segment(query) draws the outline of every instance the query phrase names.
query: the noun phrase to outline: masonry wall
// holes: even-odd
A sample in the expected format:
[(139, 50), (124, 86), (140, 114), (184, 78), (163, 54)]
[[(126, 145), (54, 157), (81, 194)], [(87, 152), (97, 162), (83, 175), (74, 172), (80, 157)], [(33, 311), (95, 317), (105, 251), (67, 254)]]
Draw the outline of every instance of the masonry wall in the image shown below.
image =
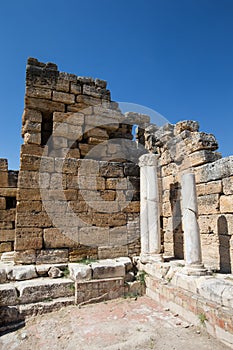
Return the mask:
[(18, 171), (8, 171), (8, 163), (6, 159), (0, 159), (0, 254), (5, 252), (14, 251), (15, 229), (16, 202), (17, 179), (18, 177)]
[(199, 132), (199, 126), (197, 122), (191, 121), (183, 121), (174, 125), (168, 124), (158, 130), (155, 126), (150, 126), (146, 132), (146, 144), (147, 148), (160, 153), (160, 166), (159, 170), (161, 197), (162, 233), (164, 241), (164, 254), (168, 256), (174, 256), (178, 258), (184, 258), (184, 246), (183, 237), (180, 189), (181, 177), (184, 172), (194, 172), (196, 179), (198, 200), (199, 222), (201, 237), (203, 260), (207, 267), (225, 272), (232, 272), (233, 266), (233, 177), (233, 157), (221, 158), (221, 154), (217, 153), (218, 144), (214, 136), (203, 132)]
[[(15, 262), (20, 263), (38, 263), (75, 261), (84, 258), (102, 258), (138, 255), (140, 251), (139, 236), (139, 168), (135, 164), (141, 154), (132, 138), (133, 118), (122, 114), (115, 102), (110, 101), (110, 93), (106, 88), (106, 82), (98, 79), (86, 78), (59, 72), (56, 65), (41, 63), (34, 59), (29, 59), (27, 67), (25, 103), (22, 132), (24, 140), (21, 150), (20, 168), (17, 197), (16, 235), (15, 246)], [(143, 117), (142, 123), (149, 122), (148, 117)]]

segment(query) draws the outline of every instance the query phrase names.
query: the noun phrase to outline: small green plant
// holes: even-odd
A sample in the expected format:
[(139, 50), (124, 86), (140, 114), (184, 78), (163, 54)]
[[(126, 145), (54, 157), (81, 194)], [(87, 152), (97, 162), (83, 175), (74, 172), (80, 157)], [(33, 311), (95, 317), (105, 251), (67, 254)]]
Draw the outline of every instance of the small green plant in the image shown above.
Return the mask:
[(205, 321), (209, 321), (208, 320), (205, 314), (205, 313), (200, 313), (198, 316), (199, 319), (202, 326), (206, 325), (205, 324)]
[(63, 271), (63, 277), (65, 277), (69, 276), (69, 270), (67, 266)]
[(127, 293), (124, 295), (124, 299), (131, 298), (135, 298), (135, 299), (139, 296), (137, 292), (133, 293), (129, 293), (131, 292)]
[(147, 275), (148, 274), (144, 271), (140, 271), (137, 275), (136, 277), (137, 281), (138, 281), (142, 284), (141, 285), (145, 286), (145, 278)]
[(70, 290), (74, 292), (75, 290), (75, 284), (72, 284), (69, 286)]
[(47, 297), (49, 298), (46, 298), (42, 301), (45, 302), (49, 302), (53, 300), (52, 297)]
[(170, 283), (172, 279), (172, 277), (168, 277), (167, 280), (168, 283)]

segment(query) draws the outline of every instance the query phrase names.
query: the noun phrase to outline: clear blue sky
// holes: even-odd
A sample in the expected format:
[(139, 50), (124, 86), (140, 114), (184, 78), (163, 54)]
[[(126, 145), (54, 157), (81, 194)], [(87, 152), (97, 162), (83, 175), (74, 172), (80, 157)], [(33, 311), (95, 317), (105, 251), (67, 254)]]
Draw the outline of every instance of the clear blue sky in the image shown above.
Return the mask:
[(0, 1), (0, 35), (1, 39), (0, 72), (1, 80), (0, 85), (1, 115), (0, 142), (0, 157), (8, 157), (10, 169), (17, 169), (19, 164), (19, 151), (22, 141), (20, 133), (24, 99), (25, 69), (27, 57), (32, 56), (44, 62), (51, 61), (57, 63), (60, 70), (80, 75), (97, 77), (107, 80), (114, 100), (140, 104), (156, 110), (172, 123), (186, 118), (200, 121), (201, 130), (215, 134), (220, 144), (220, 150), (224, 156), (233, 155), (233, 0), (84, 0), (42, 0), (38, 1), (28, 0)]

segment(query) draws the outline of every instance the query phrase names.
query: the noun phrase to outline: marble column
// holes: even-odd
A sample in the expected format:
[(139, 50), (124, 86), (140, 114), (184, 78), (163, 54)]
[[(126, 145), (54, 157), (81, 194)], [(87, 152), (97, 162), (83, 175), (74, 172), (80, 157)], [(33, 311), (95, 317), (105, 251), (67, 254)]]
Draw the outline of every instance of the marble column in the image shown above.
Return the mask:
[(202, 262), (202, 258), (200, 236), (200, 232), (198, 222), (198, 211), (196, 190), (195, 175), (192, 173), (182, 174), (181, 186), (182, 204), (182, 221), (184, 233), (185, 255), (185, 267), (184, 272), (191, 275), (202, 275), (206, 273), (206, 270)]
[(150, 153), (144, 155), (140, 157), (139, 161), (140, 171), (140, 192), (141, 196), (140, 198), (141, 202), (140, 219), (141, 243), (141, 254), (140, 258), (142, 263), (151, 262), (162, 261), (161, 248), (160, 216), (159, 207), (159, 194), (158, 187), (157, 166), (157, 162), (158, 156), (154, 154)]

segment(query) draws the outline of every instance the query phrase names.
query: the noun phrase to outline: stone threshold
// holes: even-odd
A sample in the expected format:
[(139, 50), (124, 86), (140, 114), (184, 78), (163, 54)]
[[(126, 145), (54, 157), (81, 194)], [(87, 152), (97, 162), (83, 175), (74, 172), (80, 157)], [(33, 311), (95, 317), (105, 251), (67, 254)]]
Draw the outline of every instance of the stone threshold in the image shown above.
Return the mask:
[(144, 264), (140, 264), (139, 268), (146, 272), (146, 294), (153, 299), (171, 311), (178, 314), (186, 320), (197, 326), (201, 326), (210, 334), (228, 346), (233, 349), (233, 275), (229, 274), (215, 274), (203, 276), (189, 276), (185, 272), (184, 262), (179, 260), (162, 263)]

